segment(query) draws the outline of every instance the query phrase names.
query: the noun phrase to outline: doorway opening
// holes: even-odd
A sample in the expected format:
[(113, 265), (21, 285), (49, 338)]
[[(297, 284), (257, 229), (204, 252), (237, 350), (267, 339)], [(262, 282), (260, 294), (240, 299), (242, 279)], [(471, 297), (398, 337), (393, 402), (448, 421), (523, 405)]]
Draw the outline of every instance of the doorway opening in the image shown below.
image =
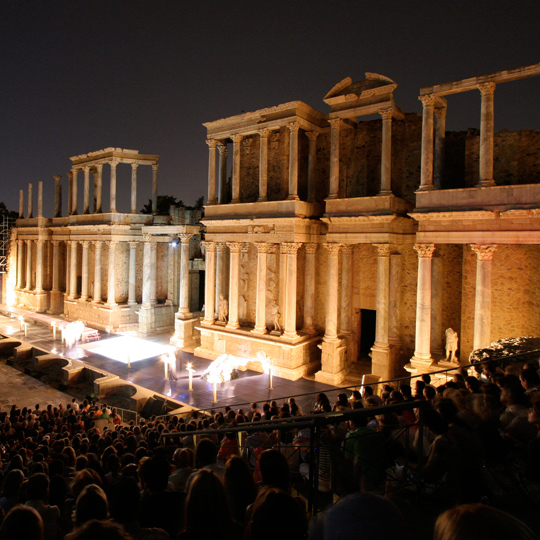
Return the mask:
[(367, 359), (375, 342), (376, 314), (376, 310), (361, 309), (361, 323), (360, 346), (360, 357)]

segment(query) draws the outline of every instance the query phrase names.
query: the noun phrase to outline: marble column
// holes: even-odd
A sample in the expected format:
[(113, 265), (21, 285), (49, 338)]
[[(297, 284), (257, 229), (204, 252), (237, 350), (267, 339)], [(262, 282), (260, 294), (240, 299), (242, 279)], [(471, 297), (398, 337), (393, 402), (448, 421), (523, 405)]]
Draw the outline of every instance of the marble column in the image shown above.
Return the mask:
[(389, 311), (390, 289), (390, 246), (387, 244), (375, 244), (377, 251), (377, 284), (376, 307), (376, 321), (375, 342), (373, 347), (379, 350), (389, 350)]
[(83, 214), (90, 214), (90, 166), (83, 167), (84, 175), (84, 181), (83, 210)]
[(434, 107), (435, 99), (433, 95), (425, 95), (418, 98), (422, 102), (423, 108), (422, 133), (421, 168), (421, 182), (418, 190), (433, 190), (433, 125)]
[(305, 244), (305, 252), (304, 297), (304, 321), (303, 332), (312, 334), (316, 333), (314, 322), (315, 298), (315, 283), (316, 279), (315, 272), (315, 256), (318, 246), (316, 243)]
[(226, 142), (218, 144), (219, 158), (219, 183), (218, 204), (224, 204), (226, 200), (226, 194), (227, 172), (227, 160), (228, 154)]
[(102, 302), (102, 241), (93, 241), (94, 249), (94, 279), (93, 302), (98, 303)]
[(38, 239), (36, 242), (36, 279), (35, 290), (38, 294), (43, 292), (43, 271), (44, 265), (43, 254), (44, 240)]
[(267, 260), (268, 252), (273, 248), (273, 244), (262, 242), (254, 242), (257, 249), (257, 269), (256, 302), (255, 325), (253, 331), (254, 333), (263, 334), (267, 333), (266, 322), (266, 293), (267, 271)]
[(129, 242), (129, 259), (128, 282), (128, 305), (134, 305), (137, 303), (136, 300), (136, 253), (138, 242)]
[(308, 193), (307, 198), (308, 202), (315, 202), (315, 182), (316, 160), (316, 143), (319, 132), (317, 131), (305, 132), (309, 140), (308, 169)]
[(491, 293), (492, 285), (491, 281), (492, 273), (492, 258), (497, 245), (471, 245), (472, 250), (476, 253), (477, 258), (476, 286), (473, 349), (488, 347), (491, 342)]
[(65, 248), (65, 260), (64, 271), (65, 293), (69, 298), (70, 286), (70, 280), (71, 266), (70, 262), (71, 258), (70, 242), (65, 240), (64, 244)]
[(62, 217), (62, 187), (60, 183), (61, 175), (54, 175), (55, 185), (55, 194), (54, 213), (53, 217)]
[(216, 149), (218, 142), (214, 139), (210, 139), (205, 142), (209, 148), (208, 176), (208, 204), (213, 205), (217, 203), (216, 196)]
[(74, 168), (72, 171), (73, 176), (72, 187), (71, 215), (78, 215), (78, 175), (79, 169)]
[(139, 165), (138, 163), (131, 163), (131, 214), (137, 214), (137, 169)]
[(399, 316), (401, 303), (400, 296), (402, 286), (401, 281), (401, 269), (402, 263), (401, 254), (397, 253), (390, 254), (390, 277), (389, 300), (389, 335), (388, 340), (390, 345), (398, 346), (401, 344), (400, 331), (400, 318)]
[(192, 315), (189, 308), (189, 296), (190, 290), (189, 267), (190, 240), (193, 235), (191, 234), (181, 234), (179, 235), (181, 242), (180, 281), (180, 292), (178, 313), (181, 319), (185, 319), (190, 318)]
[(89, 251), (90, 241), (81, 241), (82, 249), (82, 272), (81, 293), (80, 300), (84, 301), (88, 301), (89, 295)]
[(39, 180), (38, 185), (38, 198), (37, 213), (37, 217), (39, 218), (43, 217), (43, 182)]
[(32, 240), (26, 240), (26, 275), (25, 290), (31, 290), (32, 288)]
[(206, 248), (205, 265), (205, 299), (204, 322), (207, 324), (214, 324), (215, 320), (215, 301), (216, 279), (216, 243), (214, 242), (205, 241), (200, 244)]
[(240, 327), (238, 310), (239, 304), (239, 275), (240, 257), (241, 243), (237, 242), (228, 242), (227, 245), (230, 251), (230, 268), (229, 291), (229, 314), (227, 326), (229, 328), (236, 329)]
[(53, 248), (52, 271), (52, 292), (58, 292), (59, 290), (60, 275), (59, 274), (59, 241), (53, 240), (52, 242)]
[(330, 178), (328, 199), (334, 199), (339, 197), (340, 164), (340, 131), (343, 121), (341, 118), (330, 119), (331, 131), (330, 164)]
[(430, 349), (431, 335), (431, 320), (432, 272), (432, 259), (435, 248), (435, 244), (415, 244), (414, 248), (418, 255), (418, 270), (417, 293), (415, 348), (414, 358), (423, 361), (431, 361), (431, 353)]
[(33, 184), (29, 182), (28, 187), (28, 218), (33, 218)]
[(153, 305), (157, 304), (157, 243), (155, 240), (151, 242), (151, 262), (150, 285), (150, 303)]
[(116, 187), (117, 179), (117, 169), (118, 161), (111, 161), (110, 164), (110, 213), (117, 213), (116, 204), (116, 195), (117, 191)]
[(479, 170), (480, 176), (477, 186), (482, 187), (495, 185), (493, 173), (494, 159), (494, 94), (496, 86), (495, 82), (486, 82), (488, 83), (479, 84), (478, 87), (481, 93), (481, 118), (480, 133)]
[(343, 245), (341, 252), (342, 267), (341, 278), (341, 304), (339, 330), (339, 334), (347, 336), (351, 335), (351, 302), (352, 292), (351, 288), (352, 284), (352, 256), (354, 248), (353, 244)]
[[(434, 109), (434, 115), (435, 121), (434, 130), (435, 134), (434, 151), (434, 168), (433, 172), (434, 184), (435, 189), (442, 189), (443, 180), (444, 162), (445, 139), (446, 123), (446, 114), (447, 108), (445, 106)], [(438, 98), (441, 100), (445, 98)]]
[(116, 290), (115, 292), (116, 278), (115, 253), (116, 249), (117, 241), (107, 241), (106, 243), (109, 249), (108, 270), (108, 282), (107, 303), (110, 307), (116, 305)]
[(298, 122), (292, 122), (287, 125), (290, 133), (289, 146), (290, 149), (289, 154), (289, 167), (288, 200), (299, 200), (298, 191), (298, 171), (299, 131), (300, 127)]
[(232, 198), (231, 203), (240, 203), (240, 165), (241, 147), (242, 135), (238, 134), (230, 136), (233, 143), (233, 159), (232, 182)]
[(283, 337), (292, 339), (298, 336), (296, 329), (296, 314), (297, 292), (297, 251), (303, 245), (300, 243), (285, 243), (281, 245), (286, 253), (287, 260), (286, 273), (286, 291), (284, 313), (284, 332)]
[(338, 319), (339, 289), (339, 283), (338, 279), (339, 273), (339, 255), (342, 244), (336, 243), (327, 243), (323, 245), (328, 251), (327, 291), (325, 331), (324, 340), (328, 342), (334, 342), (338, 340), (338, 335), (337, 331)]
[(175, 279), (176, 275), (175, 266), (175, 261), (177, 250), (177, 246), (173, 246), (171, 242), (173, 237), (169, 238), (167, 260), (167, 298), (165, 304), (168, 305), (173, 305), (174, 303)]
[(72, 215), (73, 199), (73, 172), (71, 171), (67, 173), (68, 179), (68, 187), (67, 208), (67, 212), (68, 216)]
[(103, 164), (96, 164), (96, 169), (94, 179), (94, 213), (102, 213), (102, 189), (103, 183), (102, 178), (103, 168)]
[(78, 293), (77, 288), (77, 247), (78, 241), (71, 241), (70, 244), (70, 268), (69, 291), (68, 299), (75, 299)]
[[(443, 295), (439, 293), (432, 296), (431, 323), (431, 354), (436, 358), (444, 358), (444, 354), (443, 307)], [(432, 257), (432, 291), (442, 291), (444, 287), (443, 278), (443, 261), (440, 255)]]
[(260, 146), (259, 169), (259, 193), (258, 202), (263, 202), (268, 200), (267, 194), (268, 172), (268, 138), (271, 132), (267, 127), (258, 131), (260, 138)]
[(24, 251), (23, 253), (24, 247), (24, 240), (17, 239), (17, 288), (22, 289), (23, 287), (23, 271)]
[(220, 296), (222, 293), (227, 300), (228, 298), (228, 280), (227, 271), (229, 267), (227, 263), (227, 245), (222, 242), (216, 243), (216, 286), (214, 308), (216, 317), (218, 315), (217, 311), (219, 307), (219, 302)]
[(19, 218), (24, 218), (24, 190), (19, 190)]
[(379, 195), (392, 195), (391, 184), (391, 169), (392, 153), (391, 148), (392, 126), (392, 108), (386, 108), (378, 111), (382, 118), (382, 136), (381, 159), (381, 182)]
[(142, 293), (142, 304), (146, 307), (150, 307), (151, 273), (151, 263), (152, 265), (151, 256), (151, 236), (144, 234), (143, 237), (144, 244), (143, 259), (143, 270)]
[(153, 173), (152, 180), (152, 212), (155, 216), (158, 211), (157, 205), (158, 193), (158, 164), (152, 164), (152, 175)]

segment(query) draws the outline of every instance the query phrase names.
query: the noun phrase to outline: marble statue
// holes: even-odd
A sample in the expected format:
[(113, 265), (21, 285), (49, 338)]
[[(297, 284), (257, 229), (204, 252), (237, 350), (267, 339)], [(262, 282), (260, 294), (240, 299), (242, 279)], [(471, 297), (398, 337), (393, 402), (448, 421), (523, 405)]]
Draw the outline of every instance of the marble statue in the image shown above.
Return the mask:
[(445, 345), (446, 352), (446, 356), (445, 360), (449, 362), (460, 363), (456, 356), (456, 354), (458, 347), (458, 333), (451, 328), (447, 328), (445, 332), (446, 336), (446, 347)]
[(226, 298), (225, 298), (223, 294), (220, 294), (219, 304), (218, 315), (218, 320), (221, 322), (227, 323), (228, 317), (228, 302)]
[(274, 326), (273, 331), (277, 331), (281, 333), (282, 329), (280, 322), (281, 315), (279, 306), (275, 300), (274, 300), (272, 304), (271, 312), (273, 320), (273, 324)]

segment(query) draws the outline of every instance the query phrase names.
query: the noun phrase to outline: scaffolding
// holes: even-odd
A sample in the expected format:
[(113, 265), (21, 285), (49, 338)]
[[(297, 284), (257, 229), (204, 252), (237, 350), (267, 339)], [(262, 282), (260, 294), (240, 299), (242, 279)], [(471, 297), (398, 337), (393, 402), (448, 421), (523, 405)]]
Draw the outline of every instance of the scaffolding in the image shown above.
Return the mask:
[(15, 225), (15, 219), (12, 218), (6, 213), (0, 216), (0, 274), (9, 272), (8, 271), (9, 241), (11, 228)]

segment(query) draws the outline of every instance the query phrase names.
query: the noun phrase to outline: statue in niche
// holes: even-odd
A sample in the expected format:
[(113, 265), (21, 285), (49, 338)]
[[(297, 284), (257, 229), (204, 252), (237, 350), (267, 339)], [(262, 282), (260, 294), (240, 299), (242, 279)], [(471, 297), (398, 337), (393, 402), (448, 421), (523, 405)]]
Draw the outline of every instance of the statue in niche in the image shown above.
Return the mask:
[(218, 309), (218, 319), (220, 322), (227, 323), (228, 317), (228, 302), (226, 298), (225, 298), (223, 294), (220, 294), (219, 304)]
[(282, 328), (280, 322), (281, 315), (279, 306), (276, 301), (277, 300), (273, 300), (271, 311), (273, 322), (274, 328), (273, 326), (273, 331), (281, 332)]
[(445, 332), (446, 336), (446, 343), (445, 347), (446, 351), (446, 356), (445, 360), (449, 362), (459, 364), (459, 361), (456, 356), (456, 353), (458, 349), (458, 333), (451, 328), (447, 328)]

